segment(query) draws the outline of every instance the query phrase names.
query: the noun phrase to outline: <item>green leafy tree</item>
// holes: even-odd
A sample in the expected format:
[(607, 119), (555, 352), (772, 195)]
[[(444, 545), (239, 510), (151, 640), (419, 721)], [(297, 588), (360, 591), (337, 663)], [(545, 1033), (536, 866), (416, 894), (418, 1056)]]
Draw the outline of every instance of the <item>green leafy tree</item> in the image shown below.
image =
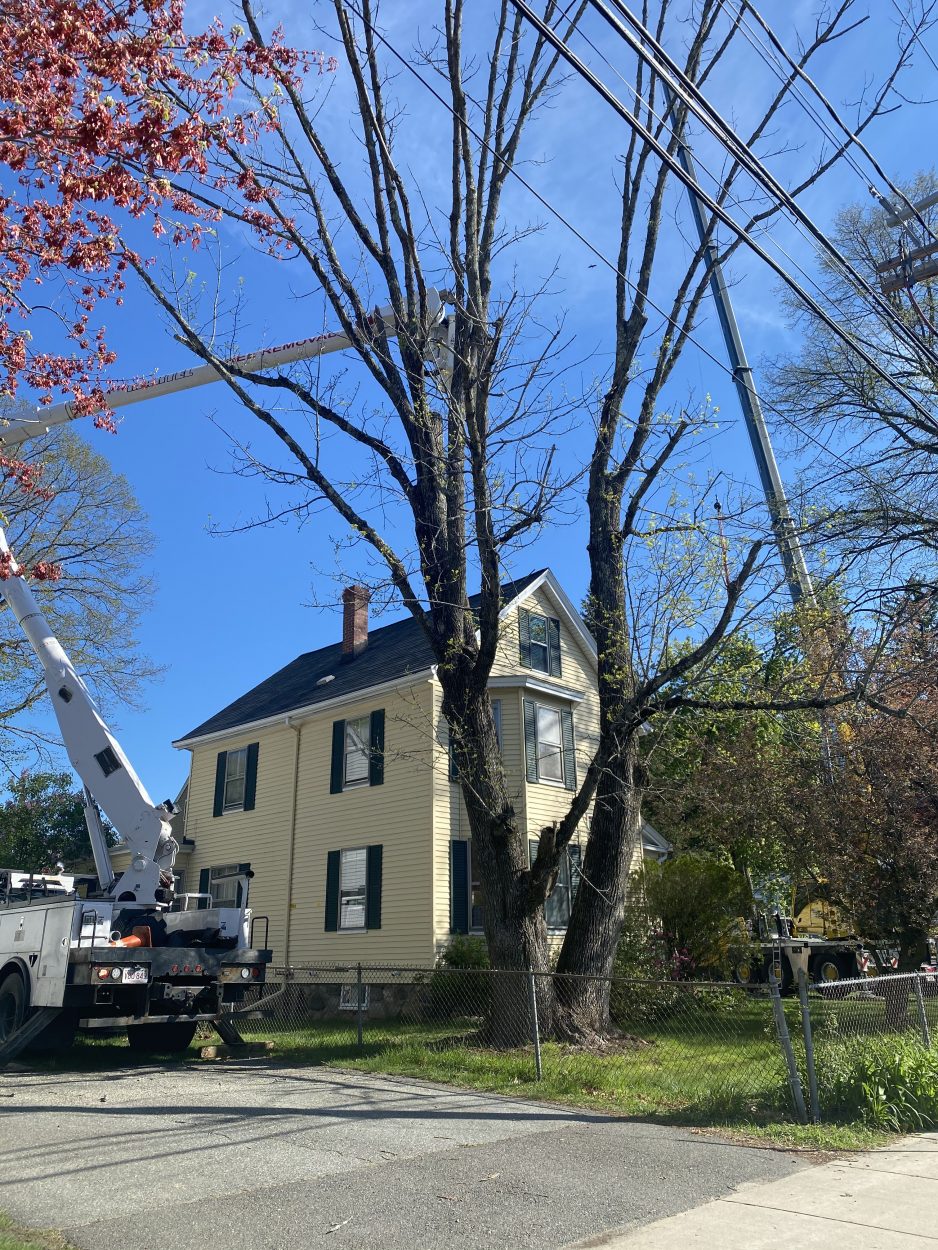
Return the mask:
[[(814, 859), (823, 866), (832, 896), (852, 914), (864, 935), (882, 942), (894, 942), (899, 949), (902, 968), (916, 968), (926, 952), (926, 938), (934, 931), (938, 905), (938, 710), (938, 637), (930, 620), (914, 620), (897, 637), (885, 662), (910, 675), (903, 681), (906, 715), (898, 717), (858, 705), (844, 721), (842, 733), (842, 758), (835, 785), (819, 790), (820, 803), (814, 822)], [(917, 664), (909, 664), (910, 652)]]
[(645, 865), (643, 883), (649, 916), (659, 918), (672, 969), (679, 974), (691, 974), (698, 970), (719, 971), (725, 969), (733, 948), (745, 939), (740, 920), (751, 910), (751, 894), (745, 878), (727, 860), (705, 852), (687, 852), (665, 862)]
[[(72, 776), (63, 772), (24, 772), (9, 784), (10, 797), (0, 806), (0, 867), (27, 870), (54, 870), (58, 861), (67, 868), (74, 867), (91, 857), (92, 852), (84, 818), (81, 793), (75, 790)], [(110, 845), (115, 840), (109, 828), (105, 826)]]
[[(811, 797), (823, 778), (824, 733), (817, 713), (812, 711), (681, 709), (657, 722), (646, 746), (648, 773), (647, 810), (649, 819), (676, 847), (727, 856), (738, 871), (761, 883), (806, 867), (806, 831), (812, 807)], [(807, 664), (789, 613), (777, 621), (775, 633), (764, 650), (752, 636), (742, 633), (729, 640), (712, 664), (706, 679), (706, 694), (716, 703), (769, 701), (780, 684), (797, 693), (802, 669), (807, 686)]]

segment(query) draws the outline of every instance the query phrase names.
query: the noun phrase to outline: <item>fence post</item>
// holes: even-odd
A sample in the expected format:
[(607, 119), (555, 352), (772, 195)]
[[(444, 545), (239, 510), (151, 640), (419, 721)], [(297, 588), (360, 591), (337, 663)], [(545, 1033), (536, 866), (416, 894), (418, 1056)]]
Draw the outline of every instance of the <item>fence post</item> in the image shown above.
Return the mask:
[(527, 970), (529, 1009), (535, 1057), (536, 1075), (537, 1082), (542, 1080), (542, 1061), (538, 1021), (536, 995), (535, 977), (533, 971)]
[(788, 1070), (790, 1087), (799, 1119), (803, 1123), (809, 1122), (804, 1100), (804, 1095), (797, 1067), (781, 999), (778, 981), (770, 961), (768, 973), (770, 992), (778, 1037), (784, 1053)]
[(357, 1026), (357, 1043), (359, 1050), (363, 1049), (363, 996), (362, 965), (358, 962), (357, 969), (357, 1000), (356, 1004)]
[(798, 969), (798, 983), (806, 1061), (809, 1089), (809, 1096), (812, 1121), (816, 1124), (820, 1123), (820, 1112), (816, 1071), (814, 1059), (813, 1038), (809, 1005), (807, 975), (803, 967)]
[(930, 1049), (930, 1033), (925, 1006), (921, 982), (922, 978), (922, 974), (918, 972), (915, 976), (915, 987), (919, 1017), (922, 1033), (922, 1041), (926, 1049)]

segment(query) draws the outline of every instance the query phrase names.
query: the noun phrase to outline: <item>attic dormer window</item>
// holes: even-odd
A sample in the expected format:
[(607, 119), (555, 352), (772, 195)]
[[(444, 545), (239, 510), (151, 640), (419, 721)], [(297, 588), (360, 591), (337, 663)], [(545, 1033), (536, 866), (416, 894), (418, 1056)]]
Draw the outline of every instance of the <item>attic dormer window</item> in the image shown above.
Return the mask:
[(519, 622), (520, 661), (523, 666), (556, 677), (561, 677), (560, 624), (558, 619), (523, 609), (519, 609)]

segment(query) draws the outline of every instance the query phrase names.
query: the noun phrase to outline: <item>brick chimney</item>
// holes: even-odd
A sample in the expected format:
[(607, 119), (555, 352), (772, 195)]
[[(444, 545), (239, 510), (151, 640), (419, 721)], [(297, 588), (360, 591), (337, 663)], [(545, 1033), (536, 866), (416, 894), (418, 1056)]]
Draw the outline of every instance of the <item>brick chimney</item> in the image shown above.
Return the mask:
[(368, 612), (370, 592), (367, 587), (360, 585), (352, 585), (343, 590), (343, 627), (342, 650), (343, 659), (353, 659), (364, 651), (368, 643)]

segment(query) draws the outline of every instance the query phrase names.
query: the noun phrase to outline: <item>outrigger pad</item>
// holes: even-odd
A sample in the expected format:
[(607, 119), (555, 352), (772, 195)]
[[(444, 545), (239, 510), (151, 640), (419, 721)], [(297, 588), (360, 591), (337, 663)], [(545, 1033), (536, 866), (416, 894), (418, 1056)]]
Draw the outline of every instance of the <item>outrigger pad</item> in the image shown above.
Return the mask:
[(230, 1015), (226, 1013), (215, 1017), (212, 1022), (214, 1028), (225, 1043), (230, 1046), (240, 1046), (245, 1044), (244, 1039), (240, 1033)]

